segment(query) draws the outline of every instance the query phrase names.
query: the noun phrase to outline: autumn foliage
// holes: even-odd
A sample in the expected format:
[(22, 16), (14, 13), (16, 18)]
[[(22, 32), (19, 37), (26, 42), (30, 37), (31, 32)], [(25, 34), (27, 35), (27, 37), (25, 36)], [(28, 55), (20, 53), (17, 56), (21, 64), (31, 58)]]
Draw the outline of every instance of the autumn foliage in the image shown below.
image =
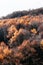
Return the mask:
[(43, 14), (38, 14), (38, 16), (35, 12), (36, 15), (30, 14), (32, 15), (25, 15), (20, 17), (7, 19), (8, 18), (0, 20), (0, 65), (43, 65)]

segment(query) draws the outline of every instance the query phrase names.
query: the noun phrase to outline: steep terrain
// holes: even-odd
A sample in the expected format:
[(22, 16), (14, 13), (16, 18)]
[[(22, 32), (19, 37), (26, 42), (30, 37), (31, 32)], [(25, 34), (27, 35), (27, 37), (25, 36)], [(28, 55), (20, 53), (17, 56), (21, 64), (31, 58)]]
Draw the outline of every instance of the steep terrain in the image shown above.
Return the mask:
[(17, 18), (16, 16), (14, 17), (8, 17), (7, 19), (7, 17), (3, 19), (3, 17), (1, 21), (0, 19), (0, 65), (43, 65), (43, 15), (42, 11), (43, 13), (43, 8), (41, 9), (37, 9), (33, 11), (33, 10), (29, 12), (32, 14), (29, 14), (29, 13), (19, 17), (19, 14)]

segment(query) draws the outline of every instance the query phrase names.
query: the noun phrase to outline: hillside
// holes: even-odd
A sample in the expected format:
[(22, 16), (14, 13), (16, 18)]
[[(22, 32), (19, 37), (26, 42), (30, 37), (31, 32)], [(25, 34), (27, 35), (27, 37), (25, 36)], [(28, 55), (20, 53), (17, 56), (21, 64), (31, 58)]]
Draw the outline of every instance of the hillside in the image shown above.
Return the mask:
[[(13, 16), (13, 14), (7, 16), (0, 19), (0, 65), (43, 65), (43, 8), (39, 8), (41, 9), (31, 10), (27, 12), (26, 10), (23, 14), (23, 11), (22, 13), (19, 17), (20, 11), (19, 14), (17, 12), (16, 15), (15, 12)], [(16, 16), (17, 13), (18, 15)]]

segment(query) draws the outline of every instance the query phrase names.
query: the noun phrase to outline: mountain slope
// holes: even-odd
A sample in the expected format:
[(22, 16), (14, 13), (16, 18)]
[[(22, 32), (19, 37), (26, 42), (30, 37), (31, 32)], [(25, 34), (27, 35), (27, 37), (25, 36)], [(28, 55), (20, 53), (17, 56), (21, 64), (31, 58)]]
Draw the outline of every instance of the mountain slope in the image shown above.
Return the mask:
[[(13, 17), (8, 17), (7, 19), (7, 17), (4, 19), (0, 20), (0, 65), (43, 65), (43, 14), (41, 8), (40, 10), (38, 9), (37, 9), (33, 11), (32, 9), (32, 11), (33, 13), (30, 12), (28, 15), (24, 15), (20, 17), (16, 17), (16, 16), (12, 18)], [(37, 11), (35, 12), (35, 16), (34, 14), (34, 11)]]

